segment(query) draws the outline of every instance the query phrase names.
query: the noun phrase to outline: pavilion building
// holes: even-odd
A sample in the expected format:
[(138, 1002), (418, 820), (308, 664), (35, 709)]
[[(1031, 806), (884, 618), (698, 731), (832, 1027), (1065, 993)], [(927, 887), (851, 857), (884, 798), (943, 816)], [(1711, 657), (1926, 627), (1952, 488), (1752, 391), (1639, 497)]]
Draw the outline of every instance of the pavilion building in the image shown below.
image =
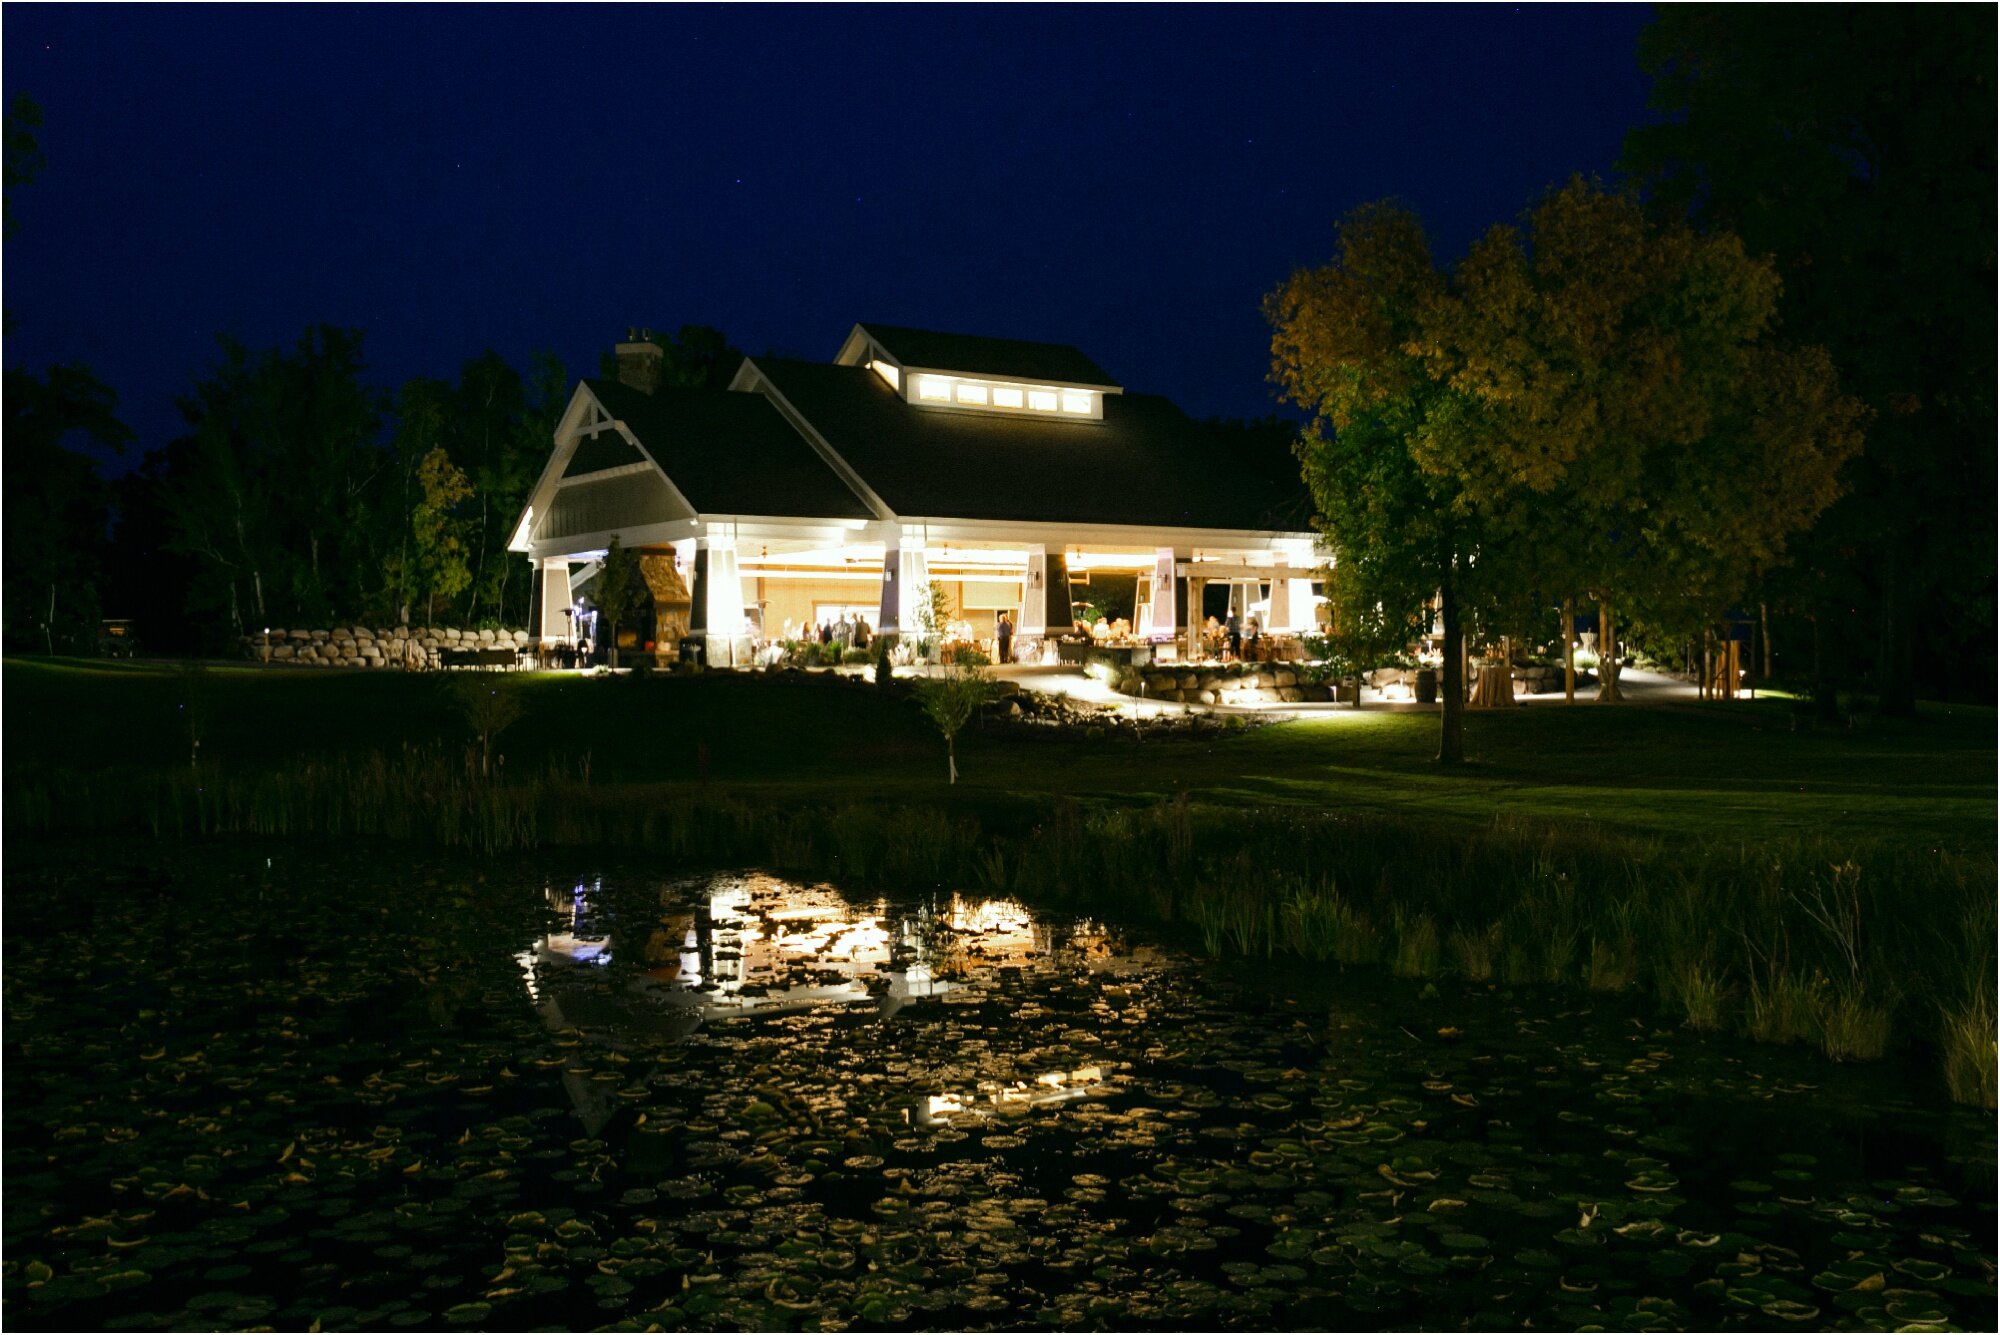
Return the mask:
[(1307, 521), (1311, 509), (1290, 450), (1193, 422), (1164, 397), (1128, 392), (1090, 358), (1068, 346), (857, 324), (828, 365), (774, 357), (745, 358), (725, 391), (662, 384), (663, 349), (646, 339), (616, 345), (617, 378), (586, 378), (575, 389), (510, 545), (534, 566), (533, 635), (546, 645), (566, 638), (572, 597), (593, 577), (613, 537), (636, 552), (655, 605), (654, 639), (669, 657), (684, 637), (702, 641), (710, 663), (746, 663), (752, 641), (848, 614), (889, 635), (912, 632), (931, 581), (942, 584), (952, 615), (989, 640), (1001, 611), (1013, 618), (1016, 659), (1039, 659), (1047, 639), (1072, 629), (1072, 599), (1086, 597), (1093, 572), (1136, 582), (1132, 637), (1159, 645), (1162, 657), (1191, 652), (1207, 589), (1228, 585), (1231, 609), (1280, 634), (1314, 628), (1313, 572), (1325, 561)]

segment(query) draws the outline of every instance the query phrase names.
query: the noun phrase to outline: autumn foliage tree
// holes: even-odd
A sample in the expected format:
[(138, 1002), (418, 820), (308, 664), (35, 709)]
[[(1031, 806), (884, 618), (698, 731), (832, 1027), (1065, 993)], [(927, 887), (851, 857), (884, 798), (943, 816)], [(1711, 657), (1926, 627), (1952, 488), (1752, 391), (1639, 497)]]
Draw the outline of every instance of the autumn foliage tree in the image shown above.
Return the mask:
[(1425, 326), (1449, 291), (1416, 216), (1397, 205), (1364, 205), (1338, 224), (1336, 258), (1325, 266), (1297, 271), (1265, 300), (1265, 313), (1273, 328), (1273, 377), (1283, 396), (1315, 414), (1295, 447), (1316, 506), (1315, 522), (1331, 548), (1345, 598), (1410, 611), (1439, 594), (1444, 644), (1442, 711), (1438, 760), (1449, 765), (1463, 760), (1462, 711), (1465, 694), (1460, 662), (1466, 594), (1473, 585), (1480, 534), (1450, 471), (1428, 466), (1416, 448), (1432, 418), (1453, 414), (1455, 393), (1422, 356)]
[[(1416, 218), (1394, 205), (1366, 205), (1341, 223), (1335, 262), (1296, 274), (1267, 300), (1276, 379), (1285, 395), (1316, 413), (1298, 451), (1345, 589), (1404, 607), (1438, 593), (1445, 640), (1441, 761), (1460, 759), (1458, 646), (1469, 607), (1504, 627), (1533, 589), (1549, 602), (1581, 589), (1598, 594), (1610, 632), (1614, 605), (1678, 631), (1711, 625), (1835, 498), (1865, 410), (1839, 390), (1826, 354), (1772, 339), (1779, 283), (1768, 262), (1747, 255), (1737, 239), (1650, 220), (1632, 199), (1579, 180), (1551, 193), (1517, 226), (1495, 226), (1448, 275), (1435, 268)], [(1615, 670), (1605, 671), (1605, 697), (1616, 698)]]
[[(1736, 236), (1651, 220), (1632, 197), (1577, 179), (1535, 205), (1520, 225), (1492, 228), (1458, 267), (1450, 296), (1430, 303), (1422, 337), (1426, 372), (1452, 388), (1451, 411), (1427, 418), (1411, 447), (1421, 466), (1452, 478), (1466, 507), (1537, 555), (1537, 575), (1554, 588), (1597, 592), (1609, 654), (1617, 603), (1666, 634), (1699, 635), (1747, 595), (1758, 573), (1784, 562), (1789, 544), (1839, 496), (1841, 468), (1859, 447), (1864, 408), (1842, 392), (1824, 350), (1786, 345), (1772, 337), (1781, 283), (1769, 260), (1749, 256)], [(1616, 669), (1600, 672), (1600, 698), (1618, 698)]]

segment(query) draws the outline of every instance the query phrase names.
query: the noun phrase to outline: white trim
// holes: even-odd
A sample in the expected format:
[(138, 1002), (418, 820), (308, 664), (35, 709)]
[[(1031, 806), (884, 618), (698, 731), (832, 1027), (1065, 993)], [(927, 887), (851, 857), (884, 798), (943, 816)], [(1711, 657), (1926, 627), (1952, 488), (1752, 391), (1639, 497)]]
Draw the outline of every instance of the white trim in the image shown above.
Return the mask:
[(730, 384), (731, 391), (742, 389), (762, 394), (777, 407), (783, 417), (822, 458), (861, 501), (881, 520), (894, 520), (895, 512), (862, 478), (858, 472), (809, 422), (783, 395), (751, 358), (747, 357)]

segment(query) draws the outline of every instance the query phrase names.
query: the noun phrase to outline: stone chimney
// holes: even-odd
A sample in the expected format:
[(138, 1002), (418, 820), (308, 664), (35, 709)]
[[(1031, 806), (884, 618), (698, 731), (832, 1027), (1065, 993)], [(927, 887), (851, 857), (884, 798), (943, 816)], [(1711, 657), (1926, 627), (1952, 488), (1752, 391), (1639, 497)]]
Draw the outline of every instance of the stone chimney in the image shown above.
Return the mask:
[(663, 349), (652, 341), (651, 329), (637, 330), (628, 328), (626, 341), (618, 343), (614, 349), (618, 381), (650, 396), (661, 383), (663, 364)]

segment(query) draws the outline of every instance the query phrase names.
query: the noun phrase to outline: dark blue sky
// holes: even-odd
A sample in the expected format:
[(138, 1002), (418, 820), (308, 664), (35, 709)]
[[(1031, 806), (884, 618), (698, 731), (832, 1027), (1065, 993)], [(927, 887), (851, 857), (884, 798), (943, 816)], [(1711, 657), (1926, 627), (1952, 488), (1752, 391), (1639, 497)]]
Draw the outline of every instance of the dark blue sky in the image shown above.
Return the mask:
[(1646, 113), (1633, 47), (1651, 7), (639, 7), (6, 7), (4, 87), (41, 102), (46, 173), (13, 194), (18, 233), (4, 246), (8, 368), (81, 359), (113, 386), (144, 450), (178, 428), (172, 402), (214, 359), (217, 333), (270, 347), (321, 321), (365, 328), (372, 377), (387, 387), (414, 373), (448, 376), (489, 345), (518, 365), (547, 347), (579, 374), (629, 325), (715, 324), (744, 349), (829, 358), (856, 319), (1076, 343), (1132, 389), (1168, 394), (1196, 416), (1270, 411), (1262, 296), (1292, 268), (1330, 255), (1332, 220), (1359, 202), (1395, 194), (1418, 208), (1447, 257), (1571, 172), (1610, 173), (1624, 131)]

